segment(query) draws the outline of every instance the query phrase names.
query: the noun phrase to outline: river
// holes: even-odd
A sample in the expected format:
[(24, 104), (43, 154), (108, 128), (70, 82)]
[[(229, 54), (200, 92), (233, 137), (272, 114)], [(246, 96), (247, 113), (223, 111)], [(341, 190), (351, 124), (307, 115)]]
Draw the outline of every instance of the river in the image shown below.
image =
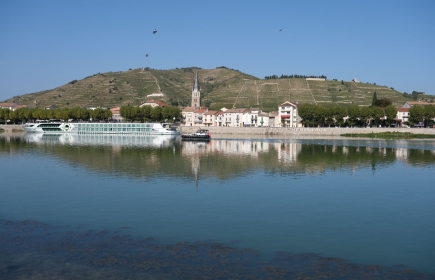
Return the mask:
[(176, 137), (77, 135), (51, 135), (16, 133), (2, 133), (0, 137), (0, 253), (0, 279), (34, 278), (85, 279), (289, 279), (293, 278), (328, 279), (408, 279), (435, 279), (435, 245), (435, 186), (431, 183), (435, 168), (435, 142), (431, 140), (388, 140), (350, 139), (342, 137), (274, 137), (258, 136), (244, 137), (217, 135), (209, 142), (185, 142)]

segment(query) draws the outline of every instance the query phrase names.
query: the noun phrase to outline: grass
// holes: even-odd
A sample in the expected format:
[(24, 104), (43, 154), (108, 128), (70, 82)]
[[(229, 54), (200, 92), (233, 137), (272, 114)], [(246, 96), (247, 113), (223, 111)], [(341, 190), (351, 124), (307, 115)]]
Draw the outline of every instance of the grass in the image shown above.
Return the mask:
[(408, 132), (397, 132), (393, 132), (365, 133), (356, 133), (342, 134), (339, 136), (350, 137), (360, 137), (371, 138), (390, 139), (431, 139), (435, 138), (435, 135), (429, 134), (415, 134)]

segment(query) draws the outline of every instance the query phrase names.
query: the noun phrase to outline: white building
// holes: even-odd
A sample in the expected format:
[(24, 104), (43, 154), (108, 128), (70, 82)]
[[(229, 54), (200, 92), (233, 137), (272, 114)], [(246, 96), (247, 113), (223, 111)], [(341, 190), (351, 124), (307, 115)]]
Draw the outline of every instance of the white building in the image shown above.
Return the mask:
[(260, 127), (267, 127), (271, 126), (269, 122), (269, 113), (259, 113), (258, 115), (257, 126)]
[(115, 108), (111, 108), (110, 110), (112, 113), (112, 120), (116, 122), (123, 122), (123, 118), (120, 114), (120, 107), (113, 107)]
[(409, 113), (409, 109), (411, 108), (407, 107), (409, 108), (397, 108), (396, 122), (401, 123), (408, 122), (410, 114)]
[(209, 110), (203, 114), (203, 125), (208, 126), (217, 126), (216, 118), (218, 114), (218, 111), (210, 110)]
[(299, 127), (300, 125), (300, 118), (298, 114), (298, 105), (290, 102), (286, 101), (279, 106), (278, 115), (279, 119), (281, 122), (281, 126), (286, 127)]
[(148, 106), (150, 106), (154, 108), (155, 107), (165, 107), (169, 106), (165, 103), (161, 101), (157, 100), (147, 100), (147, 101), (140, 105), (139, 107)]
[(231, 127), (243, 127), (245, 123), (249, 124), (250, 123), (249, 118), (246, 113), (248, 110), (244, 108), (239, 108), (237, 109), (229, 109), (224, 112), (224, 126)]
[(183, 109), (181, 113), (183, 120), (185, 126), (193, 126), (194, 122), (194, 116), (195, 108), (193, 107), (187, 107)]

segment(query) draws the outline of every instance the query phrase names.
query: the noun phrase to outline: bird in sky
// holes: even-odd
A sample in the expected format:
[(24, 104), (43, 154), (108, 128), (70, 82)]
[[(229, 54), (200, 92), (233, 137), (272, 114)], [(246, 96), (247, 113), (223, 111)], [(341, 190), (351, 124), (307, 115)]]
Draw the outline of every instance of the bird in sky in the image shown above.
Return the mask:
[(278, 30), (281, 31), (282, 31), (282, 29)]
[(150, 55), (146, 54), (146, 58), (147, 57)]
[(155, 28), (153, 31), (153, 35), (157, 33), (157, 30)]

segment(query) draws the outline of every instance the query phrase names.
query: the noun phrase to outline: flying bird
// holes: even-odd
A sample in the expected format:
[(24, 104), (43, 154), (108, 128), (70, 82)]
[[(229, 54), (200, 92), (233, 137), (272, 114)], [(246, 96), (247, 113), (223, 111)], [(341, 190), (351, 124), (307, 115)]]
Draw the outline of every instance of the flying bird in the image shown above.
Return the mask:
[(282, 29), (278, 30), (281, 31), (282, 31)]
[(155, 28), (153, 31), (153, 35), (157, 33), (157, 30)]
[(150, 55), (146, 54), (146, 58), (147, 57)]

